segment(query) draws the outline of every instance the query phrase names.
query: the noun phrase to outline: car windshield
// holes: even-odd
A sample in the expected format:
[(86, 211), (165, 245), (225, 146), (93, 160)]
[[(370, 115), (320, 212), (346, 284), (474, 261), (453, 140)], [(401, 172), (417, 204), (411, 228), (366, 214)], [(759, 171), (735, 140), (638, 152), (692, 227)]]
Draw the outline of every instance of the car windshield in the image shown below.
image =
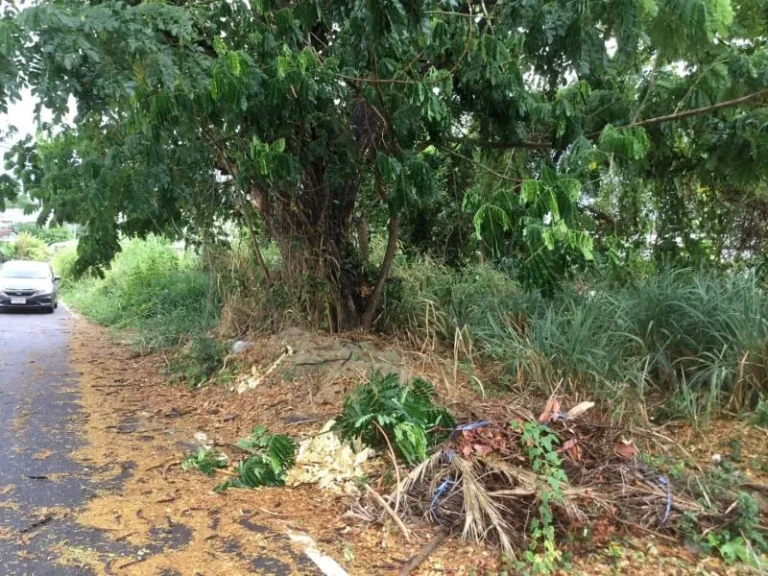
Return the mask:
[(19, 262), (10, 262), (0, 267), (0, 278), (44, 279), (49, 278), (49, 273), (46, 264)]

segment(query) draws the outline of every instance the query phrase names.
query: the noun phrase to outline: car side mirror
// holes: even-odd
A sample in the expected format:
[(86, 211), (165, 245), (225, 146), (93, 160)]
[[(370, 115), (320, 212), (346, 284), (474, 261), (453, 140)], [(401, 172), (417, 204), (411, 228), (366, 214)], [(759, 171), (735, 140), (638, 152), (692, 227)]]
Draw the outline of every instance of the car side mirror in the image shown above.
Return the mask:
[(55, 283), (56, 282), (60, 282), (61, 280), (61, 276), (59, 275), (54, 275), (53, 279)]

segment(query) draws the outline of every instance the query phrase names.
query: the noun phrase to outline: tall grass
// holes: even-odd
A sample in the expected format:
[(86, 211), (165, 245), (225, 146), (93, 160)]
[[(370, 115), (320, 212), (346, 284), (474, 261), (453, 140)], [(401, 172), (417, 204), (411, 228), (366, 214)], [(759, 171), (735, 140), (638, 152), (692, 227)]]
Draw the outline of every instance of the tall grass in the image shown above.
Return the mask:
[(205, 273), (197, 257), (192, 255), (179, 256), (167, 241), (157, 238), (134, 240), (125, 243), (121, 251), (101, 278), (92, 277), (75, 280), (71, 273), (75, 257), (74, 251), (64, 251), (55, 256), (53, 266), (62, 277), (62, 294), (67, 301), (87, 317), (101, 324), (129, 331), (138, 346), (147, 350), (179, 344), (216, 326), (220, 305), (217, 291), (212, 288), (209, 275)]
[(48, 259), (48, 253), (46, 244), (40, 239), (27, 232), (20, 232), (14, 243), (6, 243), (0, 244), (0, 253), (5, 259), (12, 260), (25, 260), (44, 261)]
[(738, 410), (756, 404), (759, 394), (768, 390), (766, 367), (768, 363), (768, 298), (757, 279), (749, 274), (727, 277), (683, 271), (664, 272), (625, 288), (601, 283), (579, 291), (565, 291), (552, 300), (525, 294), (509, 278), (482, 266), (458, 273), (426, 259), (413, 263), (399, 263), (383, 323), (390, 329), (406, 330), (418, 342), (453, 344), (458, 335), (471, 342), (477, 360), (501, 363), (506, 385), (585, 393), (612, 402), (621, 415), (630, 415), (650, 395), (664, 396), (663, 411), (667, 417), (684, 416), (700, 422), (726, 407)]
[[(717, 411), (752, 409), (768, 388), (768, 297), (755, 275), (747, 274), (724, 276), (683, 270), (662, 272), (628, 285), (582, 282), (551, 299), (525, 292), (505, 274), (485, 265), (456, 271), (429, 259), (408, 260), (401, 256), (396, 261), (377, 324), (379, 329), (407, 333), (417, 346), (451, 346), (464, 359), (500, 367), (493, 371), (499, 385), (550, 392), (556, 389), (610, 402), (619, 417), (646, 417), (641, 405), (652, 398), (660, 400), (660, 415), (704, 422)], [(141, 347), (149, 349), (186, 343), (219, 327), (219, 338), (237, 338), (250, 331), (277, 331), (282, 325), (300, 322), (321, 326), (326, 312), (316, 305), (317, 298), (301, 299), (296, 293), (307, 289), (306, 283), (290, 287), (281, 280), (274, 248), (270, 254), (271, 282), (266, 284), (248, 243), (208, 250), (203, 256), (178, 256), (166, 241), (152, 238), (127, 242), (103, 278), (73, 279), (74, 252), (57, 253), (53, 265), (63, 277), (62, 288), (65, 299), (91, 319), (106, 325), (129, 330)]]

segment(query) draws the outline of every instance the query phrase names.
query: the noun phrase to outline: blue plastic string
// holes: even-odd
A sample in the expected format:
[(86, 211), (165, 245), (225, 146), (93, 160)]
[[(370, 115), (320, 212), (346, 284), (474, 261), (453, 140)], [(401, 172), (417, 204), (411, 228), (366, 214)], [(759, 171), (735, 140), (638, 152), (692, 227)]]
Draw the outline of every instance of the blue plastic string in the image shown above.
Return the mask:
[(435, 508), (439, 499), (447, 490), (451, 485), (455, 484), (455, 480), (447, 479), (440, 484), (436, 490), (430, 505), (430, 513), (432, 514), (433, 518), (437, 519), (437, 516), (435, 512)]
[(460, 425), (456, 427), (456, 431), (469, 431), (489, 425), (492, 422), (488, 421), (476, 421), (468, 424)]
[(665, 524), (669, 517), (671, 513), (672, 502), (671, 489), (671, 484), (669, 480), (666, 476), (660, 476), (658, 479), (659, 483), (666, 488), (667, 496), (665, 513), (661, 524)]

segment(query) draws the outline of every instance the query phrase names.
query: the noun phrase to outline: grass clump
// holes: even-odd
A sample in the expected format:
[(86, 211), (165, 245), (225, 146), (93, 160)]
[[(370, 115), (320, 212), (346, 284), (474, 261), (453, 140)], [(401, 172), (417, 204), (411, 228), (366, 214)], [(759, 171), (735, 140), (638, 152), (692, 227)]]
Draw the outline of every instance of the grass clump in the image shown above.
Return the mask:
[(103, 278), (86, 278), (76, 279), (72, 276), (75, 254), (65, 250), (54, 259), (54, 266), (62, 276), (62, 294), (66, 300), (88, 318), (104, 325), (129, 331), (135, 344), (143, 351), (147, 351), (181, 344), (193, 336), (202, 334), (214, 327), (218, 317), (218, 294), (211, 290), (210, 278), (195, 255), (179, 256), (167, 240), (151, 237), (145, 240), (132, 240), (123, 244), (122, 250), (106, 271)]
[(197, 451), (190, 454), (183, 460), (181, 465), (183, 470), (187, 471), (192, 470), (196, 470), (208, 476), (212, 476), (217, 469), (222, 469), (227, 467), (227, 458), (216, 450), (203, 448), (201, 446)]
[(170, 373), (191, 387), (199, 387), (208, 380), (221, 367), (226, 355), (227, 347), (217, 339), (207, 336), (195, 335), (174, 358), (169, 367)]
[(40, 239), (27, 232), (20, 232), (15, 242), (0, 244), (0, 252), (6, 260), (23, 260), (46, 261), (49, 256), (46, 243)]
[(761, 394), (768, 393), (768, 298), (755, 274), (723, 275), (682, 270), (661, 272), (624, 286), (601, 280), (567, 287), (550, 299), (522, 291), (512, 279), (483, 265), (458, 272), (429, 260), (400, 263), (395, 270), (382, 326), (406, 333), (419, 344), (440, 342), (452, 348), (460, 337), (456, 350), (469, 361), (491, 361), (503, 366), (502, 383), (523, 388), (537, 387), (545, 395), (561, 385), (568, 392), (580, 391), (613, 403), (620, 417), (646, 416), (637, 413), (636, 406), (653, 393), (667, 398), (659, 415), (668, 418), (685, 417), (695, 422), (704, 422), (726, 406), (737, 410), (754, 409)]
[(761, 395), (750, 421), (752, 425), (765, 428), (768, 427), (768, 396), (764, 395)]
[(408, 463), (413, 464), (426, 460), (428, 450), (444, 439), (455, 426), (455, 421), (448, 411), (433, 403), (434, 387), (426, 380), (415, 378), (405, 384), (401, 383), (397, 374), (383, 375), (375, 371), (368, 382), (359, 386), (345, 399), (342, 411), (333, 428), (343, 440), (356, 439), (373, 448), (385, 448), (388, 439), (392, 441), (396, 450)]
[(287, 472), (295, 463), (297, 447), (294, 441), (287, 435), (270, 433), (264, 426), (257, 426), (249, 437), (241, 439), (236, 443), (238, 447), (252, 456), (240, 461), (237, 467), (237, 477), (226, 481), (216, 487), (215, 491), (224, 491), (229, 488), (252, 488), (262, 486), (281, 486), (285, 484), (285, 477)]

